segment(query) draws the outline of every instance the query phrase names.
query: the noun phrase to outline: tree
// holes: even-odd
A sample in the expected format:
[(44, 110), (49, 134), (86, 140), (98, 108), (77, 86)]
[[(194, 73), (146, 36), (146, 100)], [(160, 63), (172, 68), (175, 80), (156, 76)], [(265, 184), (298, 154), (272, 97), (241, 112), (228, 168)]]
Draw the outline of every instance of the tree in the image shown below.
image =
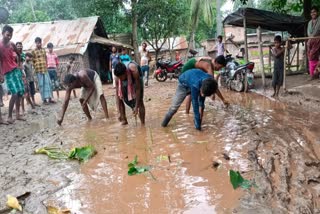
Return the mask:
[(196, 29), (197, 31), (198, 24), (201, 16), (202, 18), (203, 16), (204, 21), (210, 25), (212, 24), (213, 16), (213, 1), (209, 0), (191, 0), (191, 5), (190, 12), (191, 10), (190, 29), (190, 34), (188, 48), (188, 53), (191, 48), (195, 48), (194, 40)]
[(80, 0), (72, 0), (72, 6), (74, 9), (75, 13), (78, 17), (99, 16), (102, 20), (106, 29), (107, 33), (126, 33), (132, 31), (131, 21), (132, 17), (131, 15), (131, 11), (126, 8), (123, 1), (117, 0), (94, 0), (90, 1)]
[[(171, 37), (180, 35), (181, 31), (183, 27), (184, 21), (187, 17), (187, 13), (186, 12), (187, 8), (184, 1), (178, 0), (139, 0), (137, 7), (138, 18), (138, 22), (140, 29), (141, 34), (143, 39), (155, 50), (156, 54), (156, 59), (167, 39)], [(180, 15), (174, 15), (178, 13)]]
[[(260, 0), (260, 4), (269, 7), (265, 9), (270, 9), (276, 12), (288, 14), (297, 15), (303, 15), (306, 19), (310, 20), (310, 11), (312, 4), (312, 3), (317, 6), (320, 6), (320, 1), (304, 0), (272, 0), (264, 1)], [(243, 5), (247, 4), (248, 0), (234, 0), (232, 1), (237, 1), (242, 3)]]

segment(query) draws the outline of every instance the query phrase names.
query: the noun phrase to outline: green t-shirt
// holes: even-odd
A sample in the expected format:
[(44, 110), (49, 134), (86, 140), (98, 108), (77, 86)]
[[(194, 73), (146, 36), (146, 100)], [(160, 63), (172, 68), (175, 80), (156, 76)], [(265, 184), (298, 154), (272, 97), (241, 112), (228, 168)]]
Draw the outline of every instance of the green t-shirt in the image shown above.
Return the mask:
[(188, 60), (184, 65), (182, 69), (182, 72), (180, 73), (182, 73), (188, 70), (195, 68), (196, 62), (197, 62), (195, 58), (191, 58), (193, 59)]

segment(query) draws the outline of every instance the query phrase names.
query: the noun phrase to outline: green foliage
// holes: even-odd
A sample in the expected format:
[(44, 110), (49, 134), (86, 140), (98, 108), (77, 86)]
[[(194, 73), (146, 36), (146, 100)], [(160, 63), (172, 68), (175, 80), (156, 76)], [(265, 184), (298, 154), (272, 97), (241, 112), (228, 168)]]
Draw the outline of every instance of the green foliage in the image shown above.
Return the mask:
[(100, 16), (105, 26), (107, 33), (124, 33), (131, 32), (131, 11), (128, 11), (124, 6), (122, 1), (116, 0), (94, 0), (90, 1), (80, 0), (71, 0), (73, 9), (74, 9), (75, 13), (79, 17)]
[(65, 152), (56, 147), (45, 147), (35, 150), (35, 154), (45, 154), (49, 157), (53, 159), (61, 159), (59, 160), (66, 159), (74, 159), (78, 160), (82, 162), (86, 162), (87, 161), (96, 154), (96, 151), (92, 145), (88, 145), (90, 146), (79, 147), (81, 148), (76, 147), (74, 148), (68, 153)]
[(55, 147), (45, 147), (35, 150), (35, 154), (45, 154), (49, 157), (53, 159), (68, 159), (68, 154), (64, 152), (62, 152), (59, 148)]
[[(215, 37), (216, 29), (216, 22), (212, 23), (214, 24), (209, 24), (203, 19), (205, 18), (201, 16), (198, 24), (197, 31), (195, 33), (195, 40), (196, 44), (200, 44), (203, 40), (205, 40), (209, 38), (213, 38)], [(215, 13), (214, 14), (215, 16)]]
[(244, 179), (238, 171), (229, 170), (231, 171), (229, 171), (230, 181), (233, 187), (233, 189), (237, 189), (238, 187), (242, 187), (244, 189), (250, 189), (253, 185), (254, 187), (254, 184), (248, 180)]
[(137, 174), (141, 174), (141, 173), (149, 171), (149, 167), (137, 166), (138, 162), (138, 158), (137, 155), (136, 155), (133, 161), (128, 164), (128, 175), (131, 176)]
[(71, 150), (68, 156), (68, 158), (72, 159), (76, 159), (80, 161), (86, 162), (87, 161), (96, 154), (96, 152), (93, 146), (91, 145), (87, 146), (86, 146), (79, 148), (77, 148), (77, 147)]
[[(183, 31), (183, 25), (187, 17), (186, 12), (188, 9), (184, 2), (179, 0), (139, 0), (138, 4), (137, 4), (135, 9), (138, 15), (138, 25), (140, 28), (140, 32), (143, 39), (148, 41), (149, 44), (152, 45), (155, 50), (159, 50), (167, 38), (180, 35)], [(162, 43), (158, 44), (158, 41), (163, 38)]]
[(75, 14), (70, 1), (56, 0), (30, 0), (26, 1), (12, 0), (11, 1), (0, 0), (1, 4), (4, 1), (4, 6), (10, 11), (9, 23), (19, 23), (38, 22), (54, 20), (65, 19), (71, 19), (75, 18)]

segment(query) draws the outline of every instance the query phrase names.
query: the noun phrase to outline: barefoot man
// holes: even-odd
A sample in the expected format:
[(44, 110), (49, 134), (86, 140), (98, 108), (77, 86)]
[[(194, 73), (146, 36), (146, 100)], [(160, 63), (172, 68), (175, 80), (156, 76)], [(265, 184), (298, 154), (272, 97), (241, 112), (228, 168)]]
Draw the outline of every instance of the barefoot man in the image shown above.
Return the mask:
[(107, 103), (103, 93), (102, 84), (99, 75), (93, 70), (89, 69), (81, 70), (80, 71), (73, 74), (68, 74), (65, 76), (64, 83), (67, 87), (65, 98), (62, 108), (62, 111), (60, 117), (57, 121), (58, 124), (61, 125), (70, 99), (71, 93), (75, 88), (81, 88), (80, 102), (83, 110), (89, 120), (93, 119), (92, 118), (89, 111), (88, 104), (92, 110), (96, 110), (100, 100), (106, 118), (109, 118), (108, 113), (107, 107)]
[[(9, 104), (9, 111), (8, 118), (7, 122), (11, 124), (14, 122), (12, 115), (14, 105), (16, 105), (16, 120), (25, 120), (20, 114), (19, 110), (20, 104), (21, 99), (24, 93), (24, 85), (22, 79), (22, 72), (18, 69), (21, 67), (20, 60), (20, 56), (14, 43), (10, 41), (12, 37), (13, 32), (13, 28), (7, 25), (3, 27), (2, 34), (2, 39), (0, 42), (0, 82), (3, 82), (4, 77), (5, 78), (7, 86), (11, 94), (11, 98)], [(5, 123), (1, 119), (1, 123)]]
[(125, 111), (125, 107), (124, 102), (133, 110), (133, 114), (135, 118), (139, 113), (139, 117), (142, 125), (146, 124), (145, 123), (145, 108), (143, 100), (143, 75), (141, 74), (141, 70), (139, 66), (134, 62), (129, 62), (127, 66), (120, 62), (116, 66), (114, 72), (115, 76), (117, 76), (118, 80), (116, 86), (116, 97), (120, 113), (119, 119), (122, 125), (128, 124), (126, 115)]

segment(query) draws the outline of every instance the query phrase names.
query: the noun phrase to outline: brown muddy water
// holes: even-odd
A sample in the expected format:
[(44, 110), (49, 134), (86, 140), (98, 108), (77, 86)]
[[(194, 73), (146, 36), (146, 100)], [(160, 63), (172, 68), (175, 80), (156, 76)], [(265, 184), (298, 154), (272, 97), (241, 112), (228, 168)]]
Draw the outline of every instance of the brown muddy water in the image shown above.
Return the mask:
[[(62, 127), (56, 127), (54, 114), (42, 116), (28, 127), (17, 130), (0, 151), (1, 165), (2, 199), (7, 194), (19, 195), (23, 191), (31, 191), (31, 197), (25, 201), (26, 213), (46, 213), (46, 207), (65, 208), (76, 214), (135, 213), (320, 213), (320, 129), (318, 123), (320, 116), (317, 112), (308, 112), (298, 106), (289, 106), (278, 101), (254, 93), (244, 94), (222, 91), (231, 104), (229, 108), (225, 108), (219, 100), (215, 101), (207, 100), (202, 132), (194, 130), (192, 114), (186, 116), (183, 105), (166, 129), (159, 125), (170, 105), (176, 82), (155, 83), (145, 90), (146, 124), (143, 128), (132, 116), (128, 108), (129, 125), (121, 126), (118, 122), (111, 89), (105, 88), (111, 119), (104, 121), (102, 111), (93, 114), (94, 120), (88, 123), (80, 110), (80, 105), (73, 100)], [(94, 145), (98, 152), (89, 162), (80, 165), (76, 162), (50, 160), (45, 156), (32, 154), (33, 149), (48, 145), (58, 145), (65, 149), (89, 144)], [(230, 169), (240, 171), (244, 178), (253, 180), (258, 186), (250, 190), (233, 189), (230, 183), (228, 173)], [(128, 176), (128, 163), (132, 161), (137, 154), (139, 165), (150, 166), (150, 171), (140, 175)], [(25, 143), (30, 143), (31, 147), (26, 149), (21, 140), (14, 140), (22, 135), (26, 137)], [(51, 111), (57, 111), (61, 105), (56, 105)], [(218, 168), (213, 167), (214, 162), (220, 163)], [(36, 130), (42, 130), (39, 134), (35, 134)]]

